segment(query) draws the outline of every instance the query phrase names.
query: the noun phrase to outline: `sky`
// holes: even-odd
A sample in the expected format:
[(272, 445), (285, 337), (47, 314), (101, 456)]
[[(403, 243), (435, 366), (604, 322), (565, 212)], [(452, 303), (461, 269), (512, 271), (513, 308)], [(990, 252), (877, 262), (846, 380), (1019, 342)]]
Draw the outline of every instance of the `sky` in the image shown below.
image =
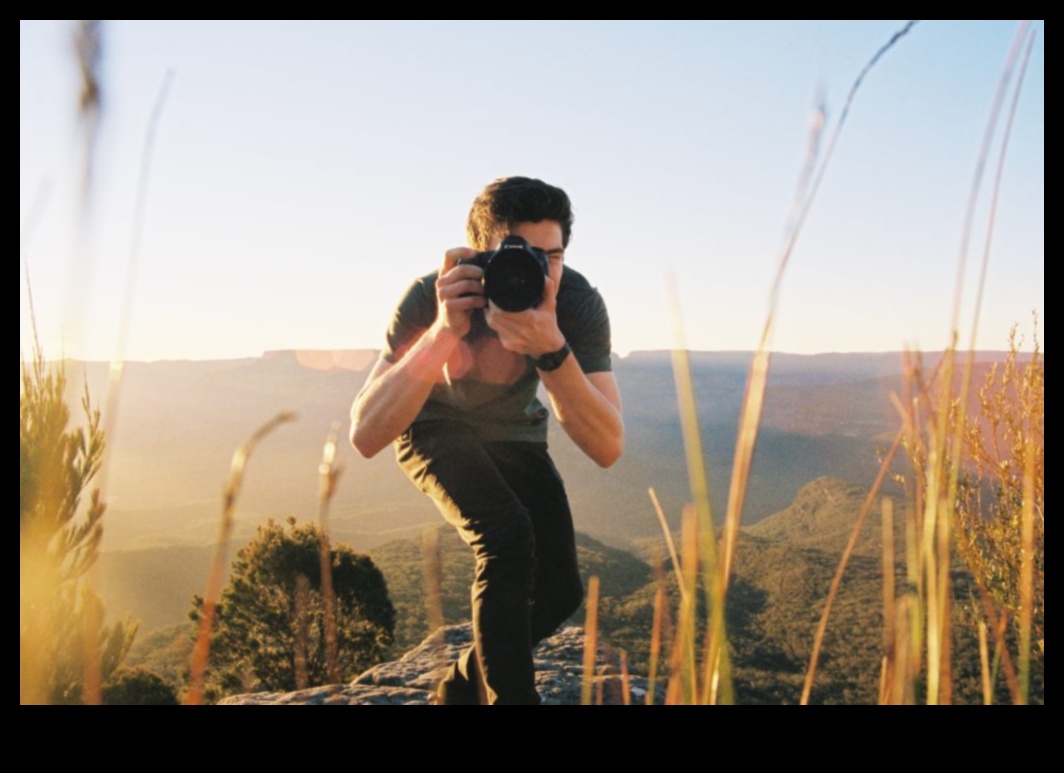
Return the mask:
[[(468, 205), (487, 182), (506, 174), (538, 177), (568, 190), (577, 216), (566, 260), (601, 290), (610, 311), (614, 349), (621, 354), (648, 349), (749, 350), (758, 346), (816, 108), (823, 104), (830, 135), (858, 73), (907, 20), (817, 21), (604, 21), (104, 22), (101, 113), (89, 207), (81, 199), (82, 148), (70, 22), (20, 21), (20, 343), (24, 355), (32, 345), (27, 274), (44, 353), (97, 360), (209, 359), (256, 356), (268, 350), (379, 348), (396, 302), (413, 279), (438, 267), (447, 248), (462, 246)], [(980, 188), (973, 187), (992, 106), (1019, 21), (921, 21), (866, 75), (782, 281), (771, 348), (796, 353), (942, 349), (949, 341), (958, 282), (962, 344), (969, 340), (1004, 123), (996, 130)], [(1012, 325), (1030, 334), (1036, 313), (1044, 345), (1044, 20), (1034, 21), (1035, 39), (1002, 174), (976, 347), (1003, 350)], [(138, 194), (151, 116), (168, 81), (149, 156), (147, 186)], [(959, 281), (968, 203), (978, 190), (966, 272)]]

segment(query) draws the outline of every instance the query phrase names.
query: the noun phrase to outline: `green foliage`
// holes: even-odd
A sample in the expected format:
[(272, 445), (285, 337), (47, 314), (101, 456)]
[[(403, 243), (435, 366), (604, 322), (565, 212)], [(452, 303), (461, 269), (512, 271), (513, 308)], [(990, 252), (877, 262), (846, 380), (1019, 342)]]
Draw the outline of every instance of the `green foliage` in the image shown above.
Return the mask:
[(103, 693), (103, 701), (105, 705), (118, 706), (146, 706), (150, 705), (171, 706), (179, 705), (178, 694), (176, 688), (157, 674), (145, 669), (122, 669), (116, 673), (105, 687)]
[[(224, 694), (251, 691), (287, 691), (328, 683), (327, 642), (320, 565), (321, 533), (314, 524), (298, 525), (290, 518), (286, 527), (272, 521), (259, 528), (257, 537), (240, 551), (234, 561), (228, 585), (223, 592), (212, 637), (208, 679), (213, 690)], [(336, 612), (338, 665), (342, 681), (348, 681), (384, 659), (393, 641), (395, 614), (384, 578), (371, 559), (339, 544), (330, 549)], [(198, 621), (204, 603), (198, 596), (193, 601), (192, 619)]]
[(71, 416), (65, 400), (66, 378), (61, 369), (49, 367), (39, 351), (31, 362), (22, 364), (20, 384), (20, 703), (74, 703), (81, 702), (86, 672), (92, 674), (98, 661), (100, 679), (105, 679), (118, 667), (132, 642), (137, 627), (127, 622), (104, 627), (102, 606), (84, 578), (98, 557), (104, 509), (98, 490), (93, 490), (87, 503), (82, 502), (100, 466), (104, 447), (99, 412), (91, 408), (87, 389), (82, 398), (85, 426), (69, 427)]

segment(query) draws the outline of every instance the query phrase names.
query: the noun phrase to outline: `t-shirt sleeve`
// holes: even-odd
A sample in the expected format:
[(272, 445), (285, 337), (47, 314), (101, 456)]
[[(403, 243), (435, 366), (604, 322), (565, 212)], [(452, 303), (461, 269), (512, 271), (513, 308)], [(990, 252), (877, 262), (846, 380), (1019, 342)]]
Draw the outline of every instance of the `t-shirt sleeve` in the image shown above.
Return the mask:
[(416, 280), (410, 285), (395, 311), (390, 322), (382, 355), (385, 360), (393, 364), (401, 360), (405, 353), (432, 324), (436, 316), (435, 273)]
[(605, 303), (597, 290), (589, 290), (569, 319), (565, 320), (565, 324), (562, 331), (584, 373), (607, 372), (612, 371), (611, 352), (611, 335), (609, 319)]

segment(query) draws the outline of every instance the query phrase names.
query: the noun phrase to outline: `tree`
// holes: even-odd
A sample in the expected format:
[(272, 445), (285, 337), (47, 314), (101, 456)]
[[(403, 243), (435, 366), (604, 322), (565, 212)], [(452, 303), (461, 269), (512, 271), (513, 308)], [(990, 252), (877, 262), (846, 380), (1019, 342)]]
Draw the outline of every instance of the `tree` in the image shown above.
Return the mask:
[(39, 349), (31, 362), (22, 364), (20, 384), (20, 703), (76, 703), (82, 701), (86, 674), (104, 680), (117, 668), (131, 644), (137, 627), (126, 622), (104, 627), (102, 605), (85, 581), (85, 575), (97, 559), (105, 507), (97, 490), (92, 491), (87, 503), (83, 501), (101, 464), (104, 445), (99, 412), (91, 408), (87, 387), (81, 400), (85, 425), (70, 428), (70, 412), (65, 399), (66, 377), (60, 368), (49, 367)]
[[(327, 642), (320, 567), (321, 531), (313, 524), (299, 525), (290, 517), (286, 527), (272, 521), (259, 528), (257, 537), (240, 551), (234, 561), (229, 581), (223, 592), (211, 642), (211, 661), (208, 671), (209, 685), (223, 694), (252, 691), (288, 691), (328, 683)], [(348, 681), (382, 660), (392, 643), (396, 617), (383, 576), (370, 558), (340, 544), (330, 549), (335, 606), (338, 665), (342, 681)], [(203, 598), (195, 597), (191, 617), (198, 622)]]

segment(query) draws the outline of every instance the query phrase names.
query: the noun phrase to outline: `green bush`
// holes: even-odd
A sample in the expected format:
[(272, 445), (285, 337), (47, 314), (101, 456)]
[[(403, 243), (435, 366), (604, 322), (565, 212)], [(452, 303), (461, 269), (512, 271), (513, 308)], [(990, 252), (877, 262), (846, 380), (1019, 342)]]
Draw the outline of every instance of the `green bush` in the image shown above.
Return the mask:
[[(239, 552), (233, 564), (229, 583), (223, 592), (212, 637), (208, 681), (213, 691), (223, 694), (251, 691), (287, 691), (329, 683), (327, 640), (320, 566), (321, 533), (314, 524), (298, 525), (290, 518), (286, 527), (272, 521), (259, 529), (257, 537)], [(382, 575), (371, 559), (340, 544), (330, 549), (336, 615), (337, 665), (341, 681), (348, 681), (384, 659), (393, 641), (396, 616)], [(203, 602), (198, 596), (193, 603), (192, 618), (198, 621)]]

